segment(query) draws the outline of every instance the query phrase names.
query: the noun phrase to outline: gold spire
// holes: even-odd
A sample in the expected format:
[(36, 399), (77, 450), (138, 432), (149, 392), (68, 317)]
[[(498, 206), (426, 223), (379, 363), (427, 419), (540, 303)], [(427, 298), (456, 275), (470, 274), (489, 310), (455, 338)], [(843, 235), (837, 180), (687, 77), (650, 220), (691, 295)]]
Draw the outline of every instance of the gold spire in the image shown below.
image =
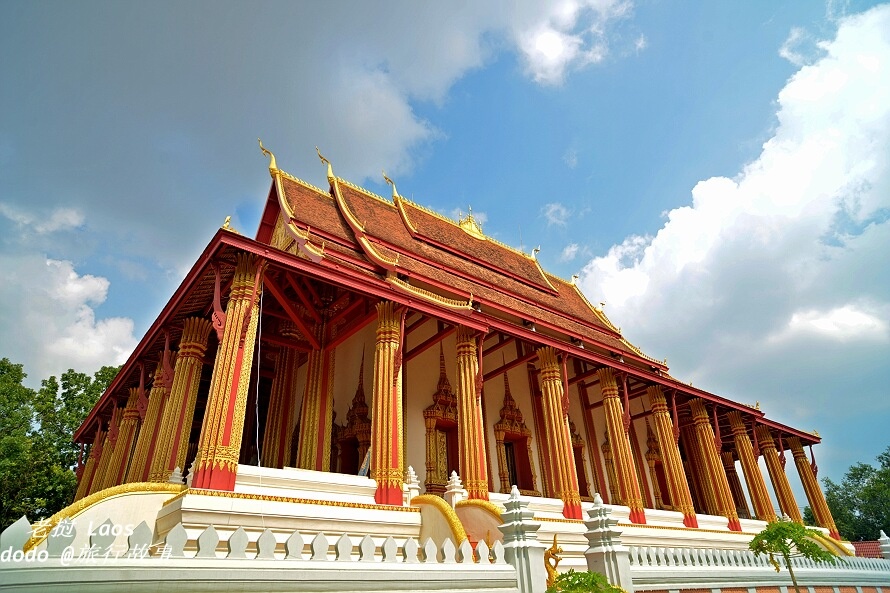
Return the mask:
[(269, 168), (270, 174), (274, 175), (278, 170), (276, 160), (274, 154), (263, 146), (262, 140), (258, 138), (259, 146), (263, 154), (270, 158)]

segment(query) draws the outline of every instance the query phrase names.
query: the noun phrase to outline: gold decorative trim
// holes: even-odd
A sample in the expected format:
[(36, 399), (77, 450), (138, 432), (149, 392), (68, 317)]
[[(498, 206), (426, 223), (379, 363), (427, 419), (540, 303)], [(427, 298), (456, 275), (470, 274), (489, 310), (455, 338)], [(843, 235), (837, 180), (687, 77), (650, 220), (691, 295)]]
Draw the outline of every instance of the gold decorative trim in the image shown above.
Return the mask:
[(330, 192), (325, 190), (306, 181), (296, 177), (278, 168), (277, 172), (283, 177), (291, 181), (303, 186), (320, 194), (330, 199), (332, 199)]
[(304, 498), (229, 492), (228, 491), (197, 489), (189, 489), (163, 503), (165, 506), (186, 495), (211, 496), (215, 497), (290, 503), (349, 508), (406, 512), (420, 512), (417, 508), (389, 505), (320, 500)]
[(438, 496), (429, 494), (416, 496), (411, 499), (411, 505), (417, 505), (428, 504), (434, 507), (442, 513), (451, 530), (457, 544), (461, 543), (467, 536), (466, 532), (458, 516), (453, 508), (443, 499)]
[(361, 235), (356, 238), (358, 242), (364, 251), (370, 255), (375, 260), (385, 265), (381, 266), (388, 269), (395, 268), (399, 262), (399, 255), (397, 254), (396, 258), (390, 258), (380, 253), (377, 249), (365, 235)]
[(580, 289), (576, 283), (570, 283), (560, 279), (571, 287), (594, 314), (602, 322), (611, 330), (620, 336), (621, 333), (620, 328), (616, 327), (608, 318), (605, 314), (603, 310), (592, 305)]
[(815, 540), (830, 552), (836, 556), (855, 556), (849, 550), (836, 541), (829, 537), (827, 537), (820, 533), (817, 535), (811, 535), (811, 538)]
[(375, 199), (391, 207), (394, 205), (394, 204), (385, 198), (381, 196), (355, 184), (345, 179), (335, 177), (337, 181), (342, 183), (348, 187), (365, 195), (370, 198)]
[(502, 522), (502, 518), (501, 513), (504, 512), (504, 509), (488, 500), (476, 499), (460, 500), (456, 504), (457, 508), (467, 507), (474, 508), (480, 508), (488, 513), (498, 520)]
[(629, 347), (632, 351), (649, 361), (657, 364), (666, 366), (667, 360), (659, 360), (652, 357), (646, 354), (640, 349), (636, 346), (629, 342), (624, 336), (620, 336), (622, 343)]
[(472, 303), (473, 301), (472, 296), (466, 301), (448, 298), (437, 294), (425, 289), (414, 286), (390, 273), (386, 276), (386, 281), (395, 287), (420, 298), (431, 301), (438, 304), (455, 310), (468, 311), (473, 311)]
[(75, 518), (90, 507), (105, 500), (128, 494), (139, 494), (162, 493), (180, 494), (186, 490), (186, 486), (169, 483), (135, 482), (115, 486), (101, 490), (75, 502), (61, 510), (42, 522), (40, 527), (45, 527), (44, 534), (39, 537), (31, 537), (26, 543), (22, 551), (26, 552), (44, 541), (54, 527), (63, 520)]
[(745, 535), (753, 537), (758, 534), (755, 532), (742, 532), (726, 530), (721, 530), (701, 528), (685, 527), (677, 527), (656, 525), (644, 524), (639, 524), (619, 522), (617, 526), (627, 527), (669, 530), (673, 530), (687, 532), (696, 532), (722, 534), (734, 534)]
[(393, 201), (396, 206), (405, 225), (408, 227), (412, 234), (418, 234), (418, 230), (408, 216), (407, 212), (405, 211), (404, 204), (407, 201), (400, 195), (393, 195)]
[(575, 524), (583, 524), (583, 520), (577, 519), (560, 518), (546, 517), (534, 517), (533, 521), (544, 522), (570, 523)]

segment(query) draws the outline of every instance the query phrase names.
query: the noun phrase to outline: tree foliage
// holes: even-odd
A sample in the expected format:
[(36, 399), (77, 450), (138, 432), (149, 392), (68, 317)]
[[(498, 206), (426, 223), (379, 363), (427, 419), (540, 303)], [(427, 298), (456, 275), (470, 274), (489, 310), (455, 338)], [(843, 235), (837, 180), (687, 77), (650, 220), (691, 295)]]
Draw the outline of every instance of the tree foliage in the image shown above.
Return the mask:
[(50, 516), (71, 502), (76, 488), (76, 479), (73, 469), (76, 464), (78, 450), (72, 439), (73, 434), (102, 393), (117, 373), (120, 367), (104, 367), (91, 376), (71, 370), (66, 371), (59, 380), (53, 376), (42, 381), (41, 388), (36, 391), (23, 385), (26, 376), (22, 366), (3, 358), (0, 362), (0, 529), (26, 514), (31, 521)]
[[(827, 477), (823, 479), (825, 498), (839, 532), (844, 538), (853, 541), (878, 539), (880, 530), (890, 533), (890, 446), (877, 457), (878, 467), (863, 463), (856, 463), (847, 470), (839, 485)], [(805, 509), (805, 517), (812, 517), (812, 512), (806, 513), (809, 509)]]
[(608, 582), (604, 575), (596, 572), (586, 571), (582, 571), (576, 572), (573, 568), (568, 571), (557, 575), (554, 586), (547, 589), (545, 593), (624, 593), (622, 588), (612, 585)]
[(788, 520), (778, 520), (770, 523), (749, 543), (749, 548), (757, 555), (766, 554), (778, 573), (781, 568), (775, 556), (781, 557), (789, 573), (796, 590), (800, 593), (791, 563), (791, 557), (799, 556), (812, 560), (834, 563), (838, 558), (821, 547), (812, 539), (822, 534), (798, 523)]

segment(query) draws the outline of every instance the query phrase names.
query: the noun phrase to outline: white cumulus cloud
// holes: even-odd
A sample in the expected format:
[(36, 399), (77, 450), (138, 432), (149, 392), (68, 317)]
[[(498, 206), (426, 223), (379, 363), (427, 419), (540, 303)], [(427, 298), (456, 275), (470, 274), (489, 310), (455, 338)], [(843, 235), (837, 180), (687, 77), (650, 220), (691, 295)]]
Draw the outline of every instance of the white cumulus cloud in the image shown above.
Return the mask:
[(542, 212), (547, 220), (548, 226), (566, 226), (571, 213), (567, 207), (560, 203), (548, 203), (542, 208)]
[(5, 306), (0, 312), (0, 323), (5, 330), (0, 336), (0, 351), (14, 362), (22, 363), (29, 375), (29, 384), (36, 385), (40, 380), (53, 374), (57, 376), (69, 368), (84, 372), (92, 372), (103, 366), (123, 363), (136, 344), (132, 319), (120, 317), (97, 319), (95, 309), (106, 300), (109, 287), (108, 279), (88, 274), (78, 274), (71, 262), (49, 259), (39, 255), (5, 256), (0, 257), (3, 272), (0, 276), (0, 298)]
[[(632, 236), (586, 264), (579, 283), (592, 301), (608, 300), (612, 319), (653, 357), (669, 356), (674, 373), (706, 388), (751, 389), (761, 401), (786, 396), (782, 389), (804, 389), (809, 412), (835, 395), (837, 369), (853, 366), (861, 373), (882, 373), (878, 360), (889, 360), (888, 338), (890, 298), (890, 144), (890, 5), (840, 20), (835, 39), (818, 43), (823, 54), (792, 76), (778, 95), (777, 126), (758, 157), (732, 178), (716, 177), (701, 181), (692, 189), (691, 204), (668, 211), (666, 223), (652, 235)], [(863, 389), (847, 397), (870, 397)], [(750, 393), (728, 393), (737, 397), (753, 397)], [(794, 383), (783, 381), (793, 373)]]

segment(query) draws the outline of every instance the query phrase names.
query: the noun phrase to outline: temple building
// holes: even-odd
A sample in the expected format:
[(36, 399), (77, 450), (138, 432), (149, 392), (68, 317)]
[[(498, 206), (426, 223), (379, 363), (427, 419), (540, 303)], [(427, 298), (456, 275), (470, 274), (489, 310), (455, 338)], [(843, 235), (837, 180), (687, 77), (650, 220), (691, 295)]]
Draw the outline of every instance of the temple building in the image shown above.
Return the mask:
[[(812, 451), (820, 436), (770, 420), (758, 406), (735, 402), (672, 377), (665, 361), (646, 356), (575, 285), (543, 270), (536, 258), (488, 237), (471, 214), (456, 222), (401, 197), (391, 179), (392, 198), (383, 198), (338, 177), (326, 158), (328, 188), (316, 187), (279, 169), (274, 156), (264, 148), (272, 181), (256, 237), (250, 238), (224, 225), (213, 238), (74, 437), (81, 446), (77, 498), (175, 484), (155, 519), (160, 535), (177, 521), (196, 528), (237, 512), (242, 522), (263, 513), (263, 526), (293, 524), (299, 514), (303, 529), (319, 531), (320, 521), (373, 521), (373, 534), (424, 529), (429, 515), (409, 511), (436, 508), (454, 534), (462, 530), (473, 543), (499, 538), (497, 514), (515, 484), (550, 533), (583, 551), (582, 512), (597, 494), (621, 516), (631, 543), (655, 537), (679, 546), (704, 541), (727, 548), (743, 548), (764, 523), (783, 516), (802, 523), (800, 505), (807, 503), (826, 536), (841, 540), (818, 483)], [(788, 481), (794, 467), (808, 500), (796, 501)], [(307, 512), (315, 500), (326, 504), (326, 512)]]

